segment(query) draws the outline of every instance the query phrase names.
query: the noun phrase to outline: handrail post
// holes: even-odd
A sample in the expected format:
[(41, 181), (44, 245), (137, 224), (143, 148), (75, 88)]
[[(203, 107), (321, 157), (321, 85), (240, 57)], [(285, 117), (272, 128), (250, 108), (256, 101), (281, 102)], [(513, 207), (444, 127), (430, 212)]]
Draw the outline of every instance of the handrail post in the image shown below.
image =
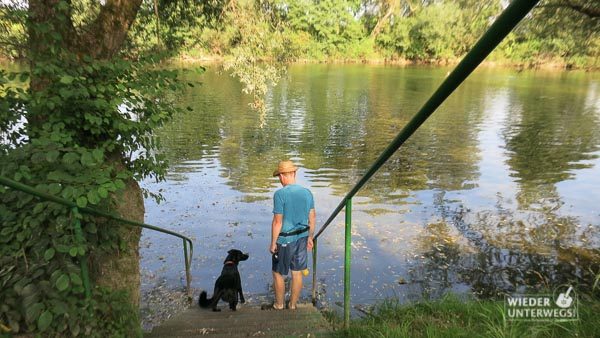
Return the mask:
[(344, 328), (347, 329), (349, 328), (350, 316), (350, 279), (351, 257), (351, 240), (352, 202), (352, 198), (346, 199), (345, 208), (345, 252), (344, 275)]
[(313, 306), (316, 306), (317, 300), (317, 276), (316, 278), (317, 271), (317, 240), (313, 238), (313, 245), (312, 254), (313, 258), (312, 271), (312, 302)]
[(190, 263), (188, 257), (187, 243), (185, 239), (183, 239), (184, 256), (185, 264), (186, 281), (188, 301), (192, 301), (191, 288), (191, 280), (190, 267)]
[[(80, 266), (82, 277), (82, 281), (84, 286), (86, 299), (89, 299), (91, 296), (91, 290), (90, 286), (89, 273), (87, 263), (87, 254), (85, 254), (79, 258)], [(72, 208), (73, 225), (77, 244), (80, 245), (84, 244), (84, 239), (79, 218), (78, 219), (79, 212), (78, 207)]]

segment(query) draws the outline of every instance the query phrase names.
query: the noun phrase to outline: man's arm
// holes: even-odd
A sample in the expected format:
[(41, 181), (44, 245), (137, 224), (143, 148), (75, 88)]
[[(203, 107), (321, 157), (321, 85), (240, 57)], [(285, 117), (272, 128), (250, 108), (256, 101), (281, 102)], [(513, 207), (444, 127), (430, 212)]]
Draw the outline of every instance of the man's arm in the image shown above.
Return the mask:
[(313, 237), (315, 229), (316, 219), (316, 212), (314, 208), (310, 210), (308, 219), (309, 223), (309, 234), (307, 244), (307, 248), (308, 250), (312, 250), (313, 246)]
[(277, 249), (277, 244), (276, 244), (279, 234), (281, 231), (282, 226), (283, 214), (274, 214), (273, 217), (272, 223), (271, 242), (269, 251), (272, 253), (275, 253)]

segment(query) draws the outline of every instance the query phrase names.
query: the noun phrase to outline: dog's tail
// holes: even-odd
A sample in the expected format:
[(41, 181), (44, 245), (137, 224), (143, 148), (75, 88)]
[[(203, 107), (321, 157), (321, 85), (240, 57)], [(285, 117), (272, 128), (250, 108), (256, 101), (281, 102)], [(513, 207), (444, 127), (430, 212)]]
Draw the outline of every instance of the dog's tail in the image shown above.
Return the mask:
[(200, 307), (204, 308), (208, 308), (211, 306), (212, 302), (212, 298), (208, 299), (207, 300), (207, 295), (206, 291), (202, 291), (200, 295), (198, 303)]

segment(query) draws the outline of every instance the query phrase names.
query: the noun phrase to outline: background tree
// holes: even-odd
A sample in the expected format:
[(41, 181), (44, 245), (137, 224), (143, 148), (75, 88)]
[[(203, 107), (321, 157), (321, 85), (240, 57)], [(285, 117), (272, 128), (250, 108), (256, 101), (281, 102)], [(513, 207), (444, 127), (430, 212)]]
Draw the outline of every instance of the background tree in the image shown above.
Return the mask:
[(592, 1), (588, 2), (575, 0), (550, 0), (543, 2), (533, 10), (532, 15), (524, 20), (521, 24), (500, 47), (500, 52), (503, 57), (524, 63), (528, 65), (538, 65), (545, 62), (564, 62), (568, 68), (588, 65), (597, 68), (600, 55), (600, 17), (596, 14), (600, 13), (600, 3)]
[[(282, 49), (290, 59), (331, 60), (407, 59), (416, 62), (456, 62), (468, 51), (506, 5), (506, 1), (494, 0), (393, 0), (328, 0), (324, 1), (304, 0), (297, 1), (281, 0), (216, 0), (204, 1), (182, 0), (146, 0), (141, 3), (138, 18), (131, 31), (126, 49), (131, 53), (162, 50), (189, 58), (212, 56), (238, 58), (242, 43), (260, 40), (263, 47), (252, 50), (260, 60), (279, 60)], [(598, 67), (599, 42), (598, 25), (600, 6), (597, 1), (573, 0), (543, 0), (493, 56), (496, 61), (535, 67), (547, 62), (568, 67), (594, 68)], [(20, 56), (14, 37), (23, 36), (23, 28), (15, 22), (15, 16), (0, 15), (0, 52), (11, 58)], [(89, 8), (78, 13), (96, 13), (94, 2), (89, 0), (73, 1), (73, 6)], [(91, 20), (95, 15), (77, 14), (75, 21)], [(283, 40), (287, 48), (269, 47)], [(253, 37), (239, 33), (243, 31), (262, 33)], [(236, 15), (240, 19), (245, 17), (252, 20), (235, 20)]]

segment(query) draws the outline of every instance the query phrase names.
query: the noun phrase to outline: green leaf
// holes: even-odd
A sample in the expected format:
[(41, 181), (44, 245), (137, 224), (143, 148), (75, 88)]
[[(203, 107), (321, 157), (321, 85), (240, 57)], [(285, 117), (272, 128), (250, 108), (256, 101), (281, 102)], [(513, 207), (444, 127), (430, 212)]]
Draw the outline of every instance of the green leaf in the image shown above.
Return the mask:
[(63, 163), (67, 164), (71, 164), (74, 163), (79, 160), (79, 154), (73, 152), (69, 152), (69, 153), (64, 154), (62, 159)]
[(27, 285), (22, 289), (20, 294), (25, 297), (27, 296), (34, 295), (32, 294), (36, 293), (37, 289), (36, 285), (32, 283)]
[(108, 182), (106, 183), (105, 183), (101, 186), (103, 187), (108, 191), (115, 191), (117, 190), (116, 185), (112, 182)]
[(66, 274), (62, 274), (57, 280), (55, 284), (57, 288), (59, 291), (63, 291), (67, 289), (69, 286), (69, 278)]
[(47, 176), (47, 180), (54, 181), (65, 181), (70, 179), (72, 177), (71, 176), (63, 171), (57, 170), (50, 172)]
[(53, 183), (49, 185), (48, 190), (49, 193), (55, 195), (59, 194), (61, 190), (61, 185), (58, 183)]
[(70, 247), (69, 253), (72, 257), (76, 257), (78, 253), (78, 251), (77, 247), (72, 247), (71, 249)]
[(97, 192), (94, 190), (90, 190), (87, 194), (87, 198), (89, 203), (94, 205), (99, 203), (100, 199)]
[(76, 202), (77, 206), (81, 208), (85, 208), (87, 205), (88, 201), (86, 197), (85, 196), (81, 196), (77, 198)]
[(25, 318), (26, 322), (30, 323), (34, 323), (36, 319), (40, 316), (40, 313), (45, 309), (44, 304), (40, 303), (36, 303), (27, 307), (25, 310)]
[(94, 165), (94, 161), (93, 157), (91, 153), (86, 151), (81, 156), (81, 157), (80, 161), (82, 165), (87, 166), (92, 166)]
[(108, 191), (103, 187), (99, 187), (98, 190), (98, 194), (100, 198), (107, 198), (108, 196)]
[(46, 250), (44, 254), (44, 258), (46, 261), (50, 261), (54, 256), (55, 254), (55, 250), (54, 248), (50, 248)]
[(38, 214), (42, 212), (45, 208), (46, 207), (46, 203), (37, 203), (34, 208), (33, 211), (34, 214)]
[(74, 273), (70, 273), (69, 275), (72, 283), (75, 285), (82, 285), (82, 280), (79, 275)]
[(64, 198), (71, 200), (74, 196), (73, 197), (74, 192), (74, 188), (70, 186), (67, 186), (62, 192), (61, 196)]
[(125, 185), (123, 181), (118, 179), (116, 180), (114, 181), (116, 182), (114, 182), (117, 189), (121, 190), (125, 188)]
[(68, 312), (68, 309), (65, 303), (59, 300), (50, 300), (51, 304), (52, 312), (57, 315), (63, 314)]
[(53, 318), (53, 317), (52, 313), (48, 310), (47, 310), (38, 318), (37, 325), (38, 329), (43, 332), (44, 331), (49, 327), (52, 322)]
[(92, 151), (92, 155), (96, 162), (102, 162), (104, 156), (104, 152), (100, 149), (95, 149)]
[(60, 154), (59, 151), (55, 150), (52, 150), (46, 153), (46, 160), (51, 163), (55, 161), (57, 161), (56, 160)]
[(57, 245), (56, 246), (56, 250), (61, 253), (67, 253), (69, 250), (71, 248), (63, 244), (59, 244)]
[(93, 234), (97, 233), (97, 229), (95, 224), (91, 223), (90, 223), (86, 225), (85, 229), (88, 233), (92, 233)]
[(72, 83), (75, 78), (74, 77), (67, 75), (65, 75), (60, 78), (60, 83), (68, 85)]

